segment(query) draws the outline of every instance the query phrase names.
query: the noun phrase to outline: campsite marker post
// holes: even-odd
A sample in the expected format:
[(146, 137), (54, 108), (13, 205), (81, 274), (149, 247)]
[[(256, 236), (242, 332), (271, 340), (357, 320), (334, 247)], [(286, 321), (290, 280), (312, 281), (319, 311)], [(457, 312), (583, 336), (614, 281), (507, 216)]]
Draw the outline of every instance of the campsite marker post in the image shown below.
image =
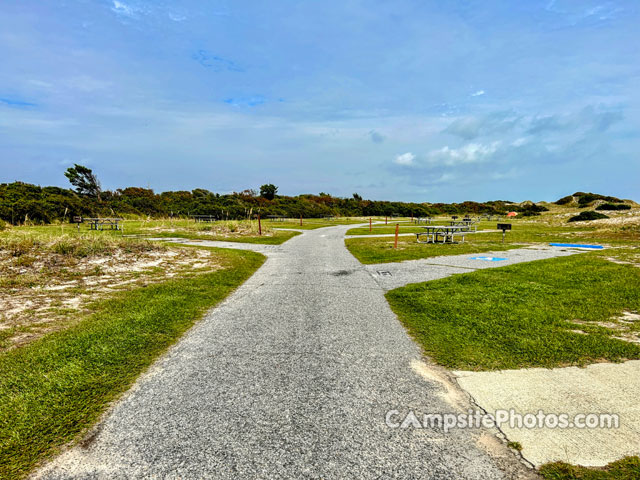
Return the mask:
[(397, 249), (398, 240), (399, 228), (399, 224), (396, 224), (395, 235), (394, 245), (394, 249)]
[(259, 233), (260, 237), (262, 234), (261, 221), (261, 217), (259, 213), (258, 215), (258, 219)]

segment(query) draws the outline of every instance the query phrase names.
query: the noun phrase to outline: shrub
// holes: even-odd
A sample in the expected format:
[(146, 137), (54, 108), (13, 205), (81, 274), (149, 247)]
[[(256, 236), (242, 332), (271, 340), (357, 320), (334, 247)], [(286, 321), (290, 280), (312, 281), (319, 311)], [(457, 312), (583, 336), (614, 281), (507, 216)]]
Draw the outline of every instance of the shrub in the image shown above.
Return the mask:
[(570, 218), (568, 222), (584, 221), (588, 221), (600, 219), (604, 219), (609, 218), (608, 216), (594, 211), (584, 211), (580, 213), (580, 214)]
[(573, 196), (570, 195), (568, 196), (563, 197), (555, 202), (555, 204), (560, 205), (565, 205), (571, 203), (573, 200)]
[(595, 208), (597, 209), (595, 210), (605, 210), (609, 211), (626, 210), (630, 210), (631, 206), (624, 204), (620, 204), (604, 203)]
[(609, 196), (605, 196), (598, 194), (581, 192), (577, 192), (572, 196), (578, 197), (578, 202), (580, 209), (585, 207), (596, 200), (603, 200), (606, 202), (614, 202), (618, 203), (623, 202), (616, 197)]

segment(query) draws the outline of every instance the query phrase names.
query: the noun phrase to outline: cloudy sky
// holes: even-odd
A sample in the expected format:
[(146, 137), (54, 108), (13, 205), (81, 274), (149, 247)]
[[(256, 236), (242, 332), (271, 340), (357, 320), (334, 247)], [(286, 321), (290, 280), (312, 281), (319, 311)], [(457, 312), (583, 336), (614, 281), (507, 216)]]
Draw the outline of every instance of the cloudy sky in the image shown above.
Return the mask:
[(104, 187), (149, 186), (157, 191), (199, 188), (225, 193), (275, 182), (285, 194), (326, 192), (345, 197), (357, 192), (367, 198), (420, 201), (508, 200), (553, 200), (580, 189), (640, 200), (640, 22), (638, 0), (526, 0), (326, 0), (322, 1), (204, 0), (2, 0), (0, 10), (0, 182), (19, 180), (45, 185), (66, 185), (63, 169), (78, 162), (96, 170)]

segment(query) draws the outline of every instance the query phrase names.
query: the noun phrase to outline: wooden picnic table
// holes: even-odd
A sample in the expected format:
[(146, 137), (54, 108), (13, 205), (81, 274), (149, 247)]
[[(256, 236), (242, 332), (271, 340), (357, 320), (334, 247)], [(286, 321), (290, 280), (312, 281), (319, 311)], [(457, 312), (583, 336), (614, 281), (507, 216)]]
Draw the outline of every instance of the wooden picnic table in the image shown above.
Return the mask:
[(469, 228), (469, 230), (473, 227), (474, 231), (478, 229), (477, 228), (476, 222), (470, 219), (464, 219), (460, 221), (457, 221), (453, 220), (449, 222), (451, 226), (464, 226)]
[(197, 222), (214, 222), (218, 220), (218, 216), (216, 215), (191, 215), (191, 219), (192, 218)]
[[(418, 243), (450, 243), (454, 243), (454, 237), (457, 235), (461, 235), (463, 243), (466, 234), (471, 233), (470, 227), (465, 225), (430, 225), (428, 226), (420, 227), (426, 230), (416, 234)], [(425, 236), (427, 237), (426, 242), (420, 239)]]
[(433, 222), (433, 218), (431, 217), (418, 217), (414, 219), (414, 223), (417, 224), (423, 223), (427, 224), (431, 224)]
[(108, 227), (107, 229), (114, 230), (122, 230), (121, 222), (125, 219), (119, 218), (82, 218), (82, 222), (88, 223), (90, 230), (104, 230)]

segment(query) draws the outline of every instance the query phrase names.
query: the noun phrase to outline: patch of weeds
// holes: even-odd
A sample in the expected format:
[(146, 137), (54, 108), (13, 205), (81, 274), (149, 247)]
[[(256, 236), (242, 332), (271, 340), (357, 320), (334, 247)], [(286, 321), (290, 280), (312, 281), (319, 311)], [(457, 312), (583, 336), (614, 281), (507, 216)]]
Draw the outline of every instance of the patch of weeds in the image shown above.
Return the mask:
[(578, 466), (574, 466), (563, 462), (558, 462), (547, 464), (541, 467), (539, 472), (542, 477), (549, 480), (636, 480), (640, 479), (640, 457), (632, 456), (611, 463), (605, 467), (601, 468), (594, 468)]

